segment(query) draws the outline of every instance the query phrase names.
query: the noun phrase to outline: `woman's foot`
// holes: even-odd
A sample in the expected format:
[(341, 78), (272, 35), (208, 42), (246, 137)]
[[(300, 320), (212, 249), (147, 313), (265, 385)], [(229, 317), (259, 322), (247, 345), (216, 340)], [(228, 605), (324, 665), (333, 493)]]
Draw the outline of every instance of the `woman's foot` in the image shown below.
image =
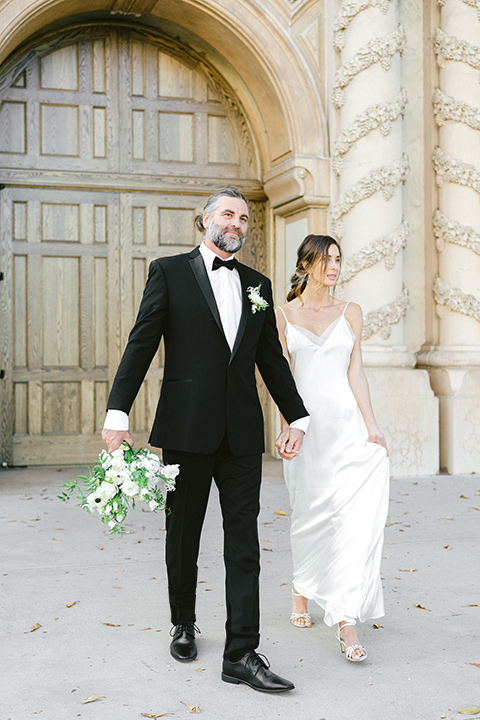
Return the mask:
[(304, 628), (310, 628), (312, 624), (310, 616), (307, 611), (307, 599), (300, 594), (296, 592), (295, 587), (292, 591), (293, 597), (293, 606), (290, 621), (295, 627)]
[(367, 658), (367, 650), (361, 645), (360, 645), (355, 625), (346, 621), (340, 622), (336, 636), (340, 644), (341, 653), (345, 652), (347, 659), (353, 662), (361, 662)]

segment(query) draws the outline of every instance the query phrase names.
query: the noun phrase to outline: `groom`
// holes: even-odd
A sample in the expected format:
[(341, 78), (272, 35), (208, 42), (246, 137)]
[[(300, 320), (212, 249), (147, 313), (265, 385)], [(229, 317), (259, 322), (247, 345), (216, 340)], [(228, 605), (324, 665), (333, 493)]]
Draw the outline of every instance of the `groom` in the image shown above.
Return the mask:
[(261, 457), (264, 450), (263, 420), (254, 371), (257, 366), (273, 398), (290, 427), (289, 437), (280, 455), (289, 460), (298, 453), (308, 421), (307, 412), (296, 389), (287, 361), (283, 356), (276, 329), (270, 280), (233, 258), (245, 241), (249, 217), (248, 200), (235, 188), (227, 187), (210, 196), (195, 226), (206, 235), (203, 243), (189, 254), (157, 259), (151, 263), (143, 298), (109, 396), (107, 416), (102, 436), (111, 453), (124, 441), (133, 442), (128, 432), (128, 414), (163, 335), (165, 346), (165, 364), (161, 393), (149, 443), (163, 449), (164, 463), (181, 465), (175, 492), (168, 494), (167, 505), (172, 510), (166, 521), (166, 558), (172, 624), (171, 655), (180, 662), (197, 658), (195, 602), (199, 545), (212, 477), (218, 486), (223, 519), (227, 622), (222, 677), (225, 682), (246, 684), (259, 691), (280, 692), (291, 690), (295, 685), (272, 672), (266, 663), (255, 651), (259, 643), (259, 551), (257, 523), (261, 474)]

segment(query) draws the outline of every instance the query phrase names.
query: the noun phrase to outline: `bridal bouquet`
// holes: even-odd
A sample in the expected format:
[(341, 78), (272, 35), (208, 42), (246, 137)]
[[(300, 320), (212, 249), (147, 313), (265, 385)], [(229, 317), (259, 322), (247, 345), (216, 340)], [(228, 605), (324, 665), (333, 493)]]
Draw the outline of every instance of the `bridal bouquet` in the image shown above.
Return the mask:
[[(121, 447), (112, 453), (101, 451), (98, 464), (91, 468), (88, 476), (79, 476), (70, 484), (62, 485), (66, 490), (58, 497), (63, 500), (68, 500), (74, 493), (78, 492), (79, 506), (91, 513), (95, 510), (100, 514), (101, 521), (106, 524), (112, 534), (123, 534), (125, 530), (122, 524), (125, 520), (130, 506), (134, 509), (136, 501), (146, 501), (152, 511), (165, 510), (165, 492), (175, 490), (175, 479), (179, 472), (179, 465), (163, 465), (157, 454), (142, 448), (135, 451), (125, 442)], [(88, 494), (85, 495), (78, 481), (82, 481)]]

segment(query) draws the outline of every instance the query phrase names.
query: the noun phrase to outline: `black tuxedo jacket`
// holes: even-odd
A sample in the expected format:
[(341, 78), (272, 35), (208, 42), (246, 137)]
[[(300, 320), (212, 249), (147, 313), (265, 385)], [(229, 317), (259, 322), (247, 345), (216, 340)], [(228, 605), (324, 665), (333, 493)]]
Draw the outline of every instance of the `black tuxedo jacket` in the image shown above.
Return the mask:
[[(165, 365), (161, 393), (149, 442), (158, 447), (196, 453), (216, 452), (227, 432), (230, 449), (237, 456), (261, 453), (264, 449), (263, 418), (256, 385), (255, 369), (257, 365), (271, 395), (287, 421), (291, 422), (308, 414), (298, 393), (287, 362), (283, 356), (276, 327), (270, 281), (260, 273), (242, 264), (238, 265), (243, 295), (243, 306), (239, 329), (232, 352), (224, 335), (218, 309), (198, 246), (192, 253), (158, 259), (151, 263), (148, 278), (135, 324), (131, 332), (109, 396), (108, 408), (122, 410), (128, 414), (162, 337), (165, 343)], [(270, 306), (253, 314), (246, 288), (259, 285), (261, 294)]]

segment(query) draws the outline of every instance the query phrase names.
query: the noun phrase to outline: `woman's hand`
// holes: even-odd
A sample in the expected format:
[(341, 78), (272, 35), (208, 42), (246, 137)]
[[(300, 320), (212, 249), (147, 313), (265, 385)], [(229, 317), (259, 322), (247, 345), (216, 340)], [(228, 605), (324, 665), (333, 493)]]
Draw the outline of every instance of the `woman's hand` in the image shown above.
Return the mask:
[(385, 436), (383, 434), (377, 427), (373, 430), (369, 431), (368, 442), (375, 443), (380, 445), (385, 448), (387, 452), (387, 457), (389, 454), (389, 452)]
[(281, 458), (287, 460), (291, 460), (296, 456), (300, 454), (299, 451), (303, 440), (304, 434), (302, 430), (291, 428), (287, 425), (281, 431), (275, 443)]

